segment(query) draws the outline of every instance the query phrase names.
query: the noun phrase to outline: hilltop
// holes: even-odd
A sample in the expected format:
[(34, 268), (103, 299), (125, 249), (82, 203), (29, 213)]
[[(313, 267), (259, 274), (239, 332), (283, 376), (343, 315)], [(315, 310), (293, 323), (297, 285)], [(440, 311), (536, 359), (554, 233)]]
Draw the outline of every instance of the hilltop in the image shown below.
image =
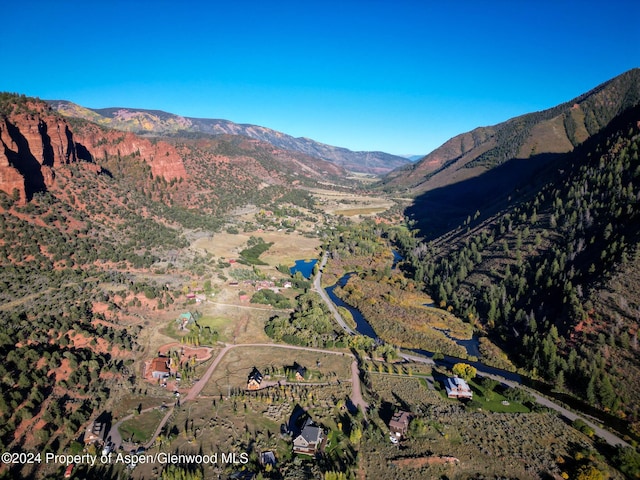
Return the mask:
[(429, 226), (424, 228), (431, 235), (443, 233), (479, 210), (484, 213), (497, 211), (523, 192), (537, 188), (539, 181), (544, 181), (544, 168), (550, 168), (564, 154), (570, 152), (607, 126), (616, 117), (640, 102), (640, 69), (634, 69), (600, 85), (579, 97), (544, 111), (529, 113), (489, 127), (480, 127), (454, 137), (416, 163), (396, 170), (386, 176), (379, 185), (386, 191), (414, 197), (416, 201), (412, 214), (421, 217), (419, 210), (429, 210)]

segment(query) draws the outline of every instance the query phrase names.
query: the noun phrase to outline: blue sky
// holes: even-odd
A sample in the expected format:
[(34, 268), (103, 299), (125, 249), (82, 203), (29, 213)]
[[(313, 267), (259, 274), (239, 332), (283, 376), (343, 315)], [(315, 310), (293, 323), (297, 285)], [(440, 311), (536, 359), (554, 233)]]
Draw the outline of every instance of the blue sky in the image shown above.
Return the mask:
[(48, 99), (66, 99), (91, 108), (121, 106), (162, 110), (186, 116), (224, 119), (263, 126), (354, 150), (380, 150), (397, 154), (426, 154), (450, 138), (479, 126), (492, 125), (517, 115), (543, 109), (571, 99), (626, 70), (640, 66), (640, 1), (606, 1), (424, 1), (239, 1), (70, 1), (59, 2), (26, 0), (1, 6), (3, 39), (0, 89)]

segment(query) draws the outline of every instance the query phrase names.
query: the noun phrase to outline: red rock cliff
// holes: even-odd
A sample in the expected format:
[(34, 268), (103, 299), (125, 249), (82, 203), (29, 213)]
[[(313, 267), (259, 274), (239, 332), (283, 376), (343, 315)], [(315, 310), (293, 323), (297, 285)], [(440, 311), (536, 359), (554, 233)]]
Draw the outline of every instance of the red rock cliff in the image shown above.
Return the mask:
[(22, 202), (28, 201), (36, 192), (49, 190), (55, 186), (55, 169), (79, 160), (98, 161), (106, 155), (139, 156), (141, 160), (149, 164), (152, 174), (156, 177), (160, 176), (167, 180), (186, 178), (186, 171), (181, 158), (173, 146), (161, 141), (154, 143), (147, 139), (139, 137), (134, 134), (102, 129), (96, 125), (88, 124), (81, 127), (74, 133), (66, 120), (53, 112), (45, 103), (34, 100), (27, 102), (7, 115), (0, 117), (0, 189), (12, 196), (17, 191)]
[(34, 101), (30, 102), (6, 116), (0, 117), (0, 189), (11, 195), (17, 190), (23, 202), (30, 199), (33, 193), (51, 188), (54, 183), (56, 167), (77, 161), (76, 148), (68, 123), (50, 110), (46, 104)]
[(167, 181), (188, 177), (181, 157), (173, 146), (163, 141), (153, 143), (149, 140), (138, 136), (132, 133), (113, 130), (106, 130), (96, 125), (89, 124), (76, 132), (76, 139), (93, 153), (94, 158), (97, 162), (106, 155), (112, 156), (119, 155), (124, 156), (137, 155), (151, 167), (151, 171), (154, 177), (162, 176)]

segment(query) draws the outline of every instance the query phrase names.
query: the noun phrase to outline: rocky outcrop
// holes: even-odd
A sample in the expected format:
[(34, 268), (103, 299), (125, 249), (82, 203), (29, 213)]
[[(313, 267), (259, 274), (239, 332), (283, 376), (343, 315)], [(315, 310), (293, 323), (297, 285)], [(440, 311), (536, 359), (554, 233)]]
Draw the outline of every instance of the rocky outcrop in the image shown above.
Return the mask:
[(81, 160), (93, 162), (108, 155), (117, 155), (138, 157), (149, 165), (154, 177), (162, 177), (168, 181), (186, 177), (186, 172), (181, 158), (173, 146), (165, 142), (153, 142), (130, 133), (102, 129), (96, 125), (79, 126), (79, 132), (74, 133), (69, 123), (43, 102), (31, 100), (0, 118), (0, 189), (10, 195), (15, 196), (23, 203), (29, 201), (35, 193), (52, 189), (55, 185), (56, 169)]
[(87, 124), (76, 132), (76, 136), (79, 142), (91, 152), (92, 160), (99, 162), (108, 156), (137, 157), (148, 164), (154, 177), (162, 177), (168, 181), (182, 178), (186, 178), (187, 174), (181, 157), (173, 146), (163, 141), (154, 142), (131, 133), (103, 129), (97, 125)]
[(26, 199), (26, 191), (24, 178), (17, 169), (9, 165), (6, 159), (6, 156), (0, 155), (0, 189), (10, 195), (22, 200)]
[(0, 118), (0, 190), (12, 195), (17, 191), (22, 202), (27, 201), (37, 192), (47, 190), (53, 186), (55, 179), (55, 167), (77, 161), (76, 148), (68, 123), (62, 118), (52, 112), (46, 104), (33, 101), (20, 110)]

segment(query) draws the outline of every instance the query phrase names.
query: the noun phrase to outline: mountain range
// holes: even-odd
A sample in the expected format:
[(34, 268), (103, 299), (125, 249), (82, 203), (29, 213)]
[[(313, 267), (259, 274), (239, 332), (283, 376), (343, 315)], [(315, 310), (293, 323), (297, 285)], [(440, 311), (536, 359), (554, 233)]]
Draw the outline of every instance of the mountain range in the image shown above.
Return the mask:
[(113, 108), (91, 109), (66, 101), (47, 101), (55, 110), (68, 117), (82, 118), (97, 124), (114, 129), (131, 132), (142, 135), (190, 137), (194, 138), (204, 135), (239, 135), (269, 143), (278, 148), (304, 154), (334, 163), (349, 171), (380, 175), (410, 163), (407, 158), (382, 152), (354, 151), (321, 143), (305, 137), (297, 138), (271, 129), (255, 125), (235, 123), (227, 120), (184, 117), (157, 110), (150, 110), (126, 108)]
[(633, 69), (609, 81), (574, 99), (547, 110), (526, 114), (489, 127), (480, 127), (454, 137), (416, 163), (399, 168), (385, 176), (378, 185), (383, 190), (416, 199), (408, 213), (421, 223), (423, 234), (433, 238), (453, 228), (478, 210), (487, 216), (500, 210), (527, 192), (532, 192), (547, 179), (554, 163), (605, 128), (619, 115), (640, 103), (640, 69)]
[(479, 176), (485, 172), (514, 159), (538, 159), (541, 155), (567, 153), (609, 124), (612, 119), (640, 101), (640, 69), (633, 69), (613, 79), (574, 99), (547, 110), (526, 114), (489, 127), (480, 127), (452, 138), (416, 163), (399, 168), (384, 178), (383, 185), (389, 189), (402, 189), (414, 195)]

